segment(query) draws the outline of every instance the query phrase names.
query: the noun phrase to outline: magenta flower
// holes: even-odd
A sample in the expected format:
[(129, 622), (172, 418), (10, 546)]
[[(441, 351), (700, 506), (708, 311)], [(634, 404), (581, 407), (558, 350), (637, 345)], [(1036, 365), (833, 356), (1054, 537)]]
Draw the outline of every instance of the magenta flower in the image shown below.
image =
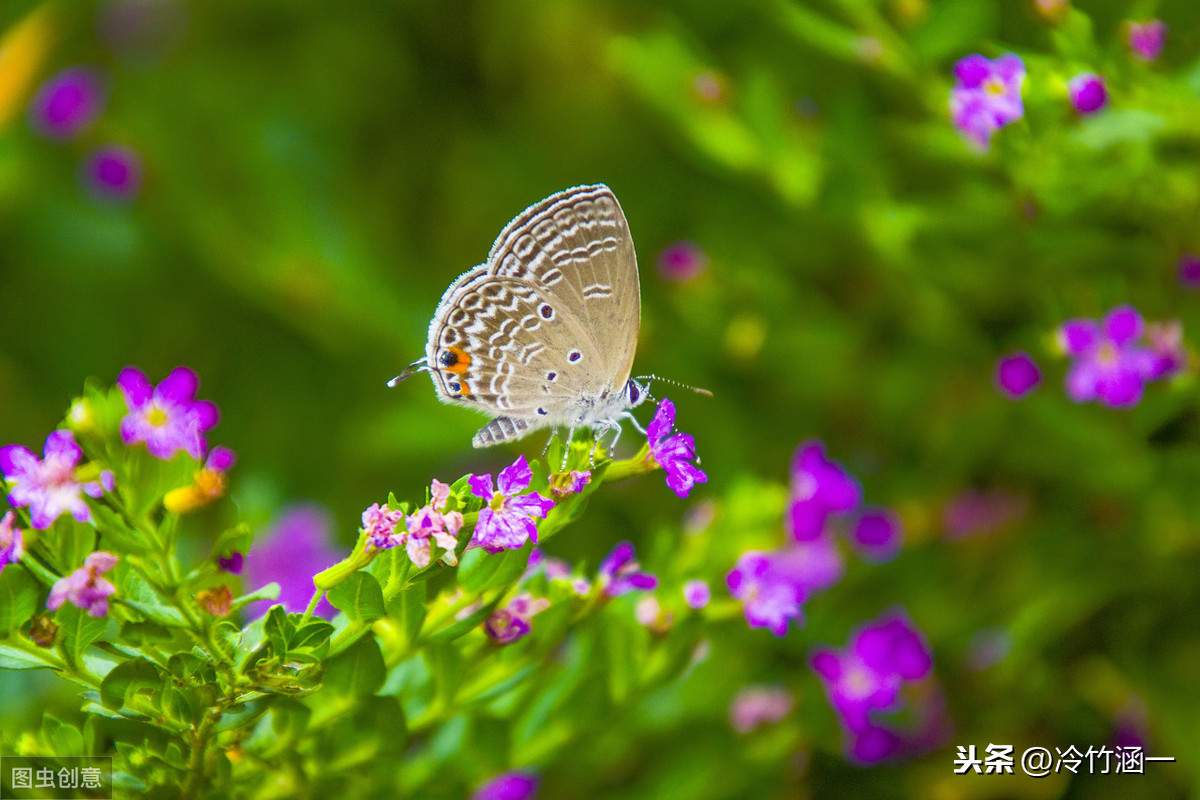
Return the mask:
[(771, 554), (778, 574), (792, 583), (805, 598), (834, 584), (843, 576), (844, 562), (832, 535), (822, 535), (815, 539), (799, 542), (791, 542)]
[(40, 460), (28, 449), (19, 445), (10, 445), (0, 449), (0, 471), (9, 485), (8, 502), (15, 508), (28, 506), (33, 527), (40, 530), (48, 529), (63, 512), (69, 512), (77, 520), (82, 522), (90, 520), (90, 512), (82, 494), (97, 497), (113, 488), (113, 475), (108, 471), (101, 473), (100, 480), (85, 483), (75, 480), (74, 473), (82, 454), (70, 431), (59, 431), (49, 433), (44, 446), (44, 457)]
[(598, 578), (603, 588), (604, 595), (608, 597), (617, 597), (632, 591), (646, 591), (656, 589), (659, 580), (652, 574), (642, 571), (636, 559), (636, 554), (633, 546), (628, 540), (618, 544), (601, 563)]
[(111, 145), (96, 150), (84, 161), (83, 172), (84, 180), (89, 189), (98, 197), (105, 200), (128, 201), (137, 196), (141, 186), (143, 174), (141, 160), (137, 153), (126, 147)]
[(742, 554), (734, 568), (726, 577), (727, 585), (732, 595), (742, 602), (744, 615), (750, 627), (755, 628), (766, 627), (777, 636), (786, 635), (789, 620), (803, 621), (801, 605), (807, 595), (797, 580), (792, 567), (780, 553), (764, 553), (756, 551), (749, 551)]
[(1147, 62), (1157, 60), (1164, 48), (1168, 27), (1160, 20), (1153, 20), (1145, 23), (1129, 22), (1127, 30), (1129, 48), (1139, 60)]
[(121, 421), (120, 429), (123, 440), (128, 446), (143, 441), (152, 456), (166, 461), (182, 450), (198, 461), (203, 458), (208, 446), (203, 433), (216, 425), (219, 418), (218, 408), (212, 402), (194, 400), (199, 381), (194, 371), (185, 367), (178, 367), (156, 387), (151, 385), (143, 372), (135, 367), (126, 367), (120, 374), (116, 383), (124, 396), (129, 412)]
[(880, 508), (864, 512), (857, 521), (853, 529), (852, 542), (862, 556), (870, 561), (879, 562), (887, 561), (896, 555), (902, 545), (903, 535), (903, 525), (899, 515), (890, 509)]
[(711, 597), (711, 591), (707, 582), (700, 579), (694, 579), (686, 582), (683, 587), (683, 595), (685, 603), (692, 609), (701, 609), (709, 604)]
[(866, 730), (872, 726), (871, 716), (874, 712), (894, 710), (901, 686), (906, 681), (917, 681), (926, 677), (932, 669), (932, 654), (920, 633), (902, 613), (893, 612), (859, 629), (845, 652), (839, 653), (826, 647), (814, 652), (811, 662), (813, 668), (822, 680), (830, 702), (847, 729), (853, 732)]
[(530, 593), (526, 592), (514, 597), (505, 607), (495, 610), (484, 623), (486, 635), (498, 644), (509, 644), (527, 635), (531, 630), (533, 616), (551, 606), (550, 601), (545, 598), (534, 598)]
[(232, 574), (241, 574), (244, 567), (244, 557), (241, 552), (233, 551), (227, 556), (218, 556), (218, 567), (221, 571), (228, 572)]
[(1169, 378), (1177, 374), (1187, 365), (1188, 355), (1183, 342), (1181, 324), (1177, 319), (1158, 323), (1151, 323), (1146, 326), (1146, 337), (1154, 357), (1153, 363), (1150, 369), (1149, 378), (1153, 380)]
[(1151, 350), (1136, 343), (1144, 334), (1144, 324), (1141, 316), (1132, 306), (1124, 305), (1111, 310), (1101, 324), (1089, 319), (1069, 320), (1062, 325), (1058, 333), (1059, 344), (1063, 351), (1074, 359), (1066, 377), (1066, 392), (1076, 402), (1099, 401), (1111, 407), (1122, 408), (1134, 406), (1140, 401), (1146, 382), (1152, 378), (1157, 359)]
[[(314, 591), (312, 576), (340, 561), (340, 553), (330, 541), (333, 528), (332, 514), (322, 506), (312, 503), (292, 507), (281, 514), (274, 523), (254, 544), (245, 557), (246, 585), (255, 590), (271, 582), (280, 584), (280, 594), (276, 601), (261, 600), (246, 607), (251, 616), (262, 616), (273, 603), (282, 604), (287, 611), (297, 613), (305, 611)], [(314, 613), (329, 620), (337, 613), (323, 597)]]
[(469, 476), (468, 483), (473, 494), (487, 502), (479, 515), (471, 542), (472, 546), (480, 546), (493, 553), (508, 549), (519, 549), (530, 539), (537, 544), (537, 528), (533, 518), (545, 518), (555, 502), (534, 491), (524, 495), (519, 494), (528, 487), (532, 479), (532, 472), (525, 458), (522, 454), (514, 463), (500, 472), (497, 481), (497, 490), (493, 490), (492, 474)]
[(848, 512), (857, 506), (861, 498), (861, 489), (857, 481), (835, 462), (826, 458), (823, 444), (818, 440), (811, 440), (802, 444), (795, 453), (792, 464), (792, 502), (788, 519), (792, 536), (799, 542), (809, 541), (820, 537), (831, 514)]
[(1072, 104), (1079, 113), (1085, 115), (1093, 113), (1101, 109), (1107, 104), (1108, 96), (1106, 86), (1102, 77), (1094, 73), (1084, 72), (1071, 79), (1067, 85), (1068, 95)]
[(647, 430), (650, 461), (665, 470), (667, 484), (680, 498), (687, 497), (694, 485), (707, 481), (707, 475), (690, 461), (696, 457), (694, 437), (681, 432), (671, 435), (674, 425), (675, 407), (669, 399), (663, 398)]
[(470, 800), (531, 800), (535, 796), (539, 786), (540, 780), (536, 773), (521, 771), (514, 771), (499, 775), (479, 787), (472, 796)]
[(544, 572), (548, 580), (569, 580), (571, 575), (571, 568), (568, 562), (557, 557), (547, 556), (540, 548), (534, 547), (531, 552), (523, 578), (527, 578), (540, 570)]
[(381, 550), (399, 546), (405, 542), (405, 530), (396, 531), (397, 526), (406, 520), (403, 511), (391, 509), (376, 503), (365, 510), (362, 514), (362, 531), (367, 534), (370, 545)]
[(954, 126), (981, 150), (988, 149), (992, 137), (997, 130), (1022, 118), (1024, 113), (1021, 91), (1026, 73), (1022, 59), (1014, 54), (1005, 54), (994, 60), (989, 60), (981, 55), (974, 54), (957, 61), (954, 70), (957, 82), (950, 95), (950, 110)]
[(692, 280), (699, 276), (707, 268), (708, 260), (704, 252), (697, 244), (684, 241), (670, 245), (659, 254), (658, 261), (659, 272), (663, 279), (675, 283), (684, 283)]
[(24, 543), (22, 531), (14, 526), (15, 514), (10, 509), (0, 520), (0, 573), (9, 564), (18, 563), (24, 552)]
[(99, 114), (104, 103), (104, 92), (98, 73), (86, 68), (74, 67), (63, 70), (50, 78), (41, 86), (32, 101), (30, 108), (30, 120), (33, 127), (43, 135), (49, 138), (62, 140), (72, 138), (93, 121)]
[(47, 600), (46, 607), (51, 610), (56, 610), (67, 600), (79, 609), (87, 611), (88, 615), (94, 617), (104, 617), (108, 609), (108, 597), (115, 593), (116, 589), (112, 583), (99, 575), (110, 570), (117, 564), (118, 556), (104, 551), (95, 551), (86, 557), (82, 566), (69, 575), (56, 581), (52, 587)]
[(1001, 358), (997, 364), (995, 380), (1000, 391), (1012, 399), (1023, 397), (1037, 387), (1041, 381), (1041, 370), (1029, 355), (1024, 352), (1017, 352)]
[(1196, 290), (1200, 290), (1200, 255), (1189, 253), (1180, 257), (1178, 264), (1179, 279), (1186, 287)]
[(445, 551), (443, 558), (449, 564), (454, 566), (457, 562), (455, 550), (457, 545), (457, 535), (463, 524), (463, 516), (459, 511), (442, 512), (437, 505), (436, 497), (434, 503), (421, 508), (407, 518), (408, 532), (406, 546), (409, 557), (417, 567), (423, 568), (429, 565), (432, 557), (432, 544), (435, 543)]
[(748, 686), (739, 691), (730, 704), (730, 723), (736, 732), (744, 735), (763, 725), (776, 723), (784, 718), (792, 711), (794, 704), (793, 695), (782, 686)]
[(901, 754), (906, 744), (895, 732), (879, 725), (867, 724), (862, 728), (849, 732), (849, 754), (852, 760), (865, 765), (875, 764)]

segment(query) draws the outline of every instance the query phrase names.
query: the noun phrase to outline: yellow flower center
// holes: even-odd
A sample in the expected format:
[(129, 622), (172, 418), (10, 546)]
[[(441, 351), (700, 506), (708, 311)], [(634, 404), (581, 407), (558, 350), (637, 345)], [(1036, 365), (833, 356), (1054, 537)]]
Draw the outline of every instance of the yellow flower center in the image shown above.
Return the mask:
[(168, 420), (167, 414), (161, 408), (155, 407), (147, 414), (147, 420), (152, 426), (160, 427), (166, 424)]
[(1000, 95), (1004, 94), (1006, 90), (1004, 84), (999, 79), (992, 78), (984, 82), (985, 91), (989, 94), (996, 95)]
[(1097, 355), (1097, 361), (1105, 366), (1111, 366), (1117, 363), (1119, 359), (1119, 355), (1115, 347), (1109, 343), (1105, 343), (1098, 348)]

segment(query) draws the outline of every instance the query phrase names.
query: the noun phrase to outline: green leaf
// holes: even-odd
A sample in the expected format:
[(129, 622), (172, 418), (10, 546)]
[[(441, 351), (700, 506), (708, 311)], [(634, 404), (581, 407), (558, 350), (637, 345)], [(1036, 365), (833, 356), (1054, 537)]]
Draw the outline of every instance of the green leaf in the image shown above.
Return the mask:
[(314, 649), (319, 648), (326, 644), (335, 631), (334, 625), (322, 619), (312, 619), (295, 631), (290, 640), (288, 649), (290, 654), (300, 649)]
[(32, 616), (36, 608), (40, 589), (37, 583), (25, 569), (17, 565), (10, 565), (0, 573), (0, 634), (7, 633), (17, 628)]
[(465, 552), (460, 561), (457, 574), (460, 586), (466, 591), (477, 594), (485, 588), (500, 569), (504, 554), (492, 554), (481, 548), (475, 548)]
[(118, 595), (125, 605), (139, 612), (152, 622), (171, 627), (185, 627), (186, 621), (178, 610), (164, 603), (163, 599), (143, 577), (133, 570), (128, 570), (122, 578)]
[(372, 695), (382, 686), (386, 675), (386, 666), (374, 636), (366, 636), (361, 638), (347, 649), (330, 660), (323, 679), (323, 685), (334, 693), (346, 697), (360, 697)]
[(56, 757), (76, 757), (84, 754), (84, 742), (82, 734), (78, 728), (71, 724), (64, 722), (46, 712), (43, 716), (41, 729), (42, 737)]
[(269, 608), (263, 624), (264, 637), (266, 641), (270, 642), (279, 653), (286, 653), (294, 628), (283, 605), (277, 604)]
[(444, 708), (449, 708), (466, 674), (467, 664), (462, 654), (456, 646), (446, 643), (427, 646), (422, 652), (422, 656), (425, 660), (435, 683), (435, 699)]
[(466, 617), (457, 621), (430, 637), (431, 642), (449, 642), (466, 634), (484, 621), (494, 611), (502, 596), (498, 594), (495, 599), (477, 609)]
[(343, 582), (329, 591), (327, 597), (333, 606), (346, 613), (349, 618), (356, 622), (370, 622), (384, 616), (384, 601), (381, 588), (377, 580), (370, 574), (361, 571), (352, 574)]
[(250, 603), (260, 600), (274, 600), (278, 599), (281, 589), (280, 585), (275, 582), (271, 582), (251, 593), (237, 597), (231, 603), (231, 610), (236, 610)]
[(97, 504), (92, 508), (95, 526), (100, 531), (102, 544), (106, 547), (116, 545), (117, 549), (128, 550), (141, 550), (145, 545), (143, 537), (135, 530), (128, 525), (122, 516), (107, 506), (101, 504)]
[(157, 643), (170, 640), (172, 636), (170, 631), (165, 627), (154, 622), (126, 622), (121, 626), (118, 638), (131, 645), (139, 647), (147, 643)]
[(102, 636), (107, 626), (108, 621), (106, 617), (93, 617), (67, 602), (56, 612), (55, 619), (60, 626), (59, 646), (71, 665), (80, 665), (84, 651), (94, 642)]
[(161, 688), (164, 677), (153, 663), (144, 658), (137, 658), (117, 664), (101, 681), (100, 698), (103, 705), (110, 710), (120, 709), (125, 703), (125, 699), (132, 693), (148, 688), (157, 690)]
[(388, 616), (398, 623), (404, 635), (406, 642), (412, 642), (419, 632), (428, 609), (427, 604), (427, 584), (423, 582), (417, 582), (387, 601), (386, 608)]
[(81, 523), (67, 514), (57, 520), (47, 533), (39, 539), (38, 548), (46, 553), (49, 561), (61, 575), (67, 575), (81, 566), (86, 556), (96, 549), (96, 531), (89, 523)]
[(35, 656), (24, 651), (4, 644), (0, 644), (0, 668), (14, 670), (48, 668), (51, 666)]
[(928, 62), (935, 63), (944, 59), (971, 51), (979, 42), (991, 38), (995, 33), (999, 20), (999, 11), (994, 0), (944, 0), (930, 6), (929, 14), (920, 26), (911, 33), (910, 41), (914, 48)]

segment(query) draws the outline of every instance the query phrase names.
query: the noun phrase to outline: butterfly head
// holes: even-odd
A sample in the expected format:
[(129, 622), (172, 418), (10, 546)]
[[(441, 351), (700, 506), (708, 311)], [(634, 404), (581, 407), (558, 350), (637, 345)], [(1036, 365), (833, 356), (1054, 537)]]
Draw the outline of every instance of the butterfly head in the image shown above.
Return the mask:
[(634, 408), (640, 405), (648, 399), (654, 401), (649, 392), (649, 383), (640, 383), (638, 379), (630, 378), (627, 382), (623, 390), (626, 408)]

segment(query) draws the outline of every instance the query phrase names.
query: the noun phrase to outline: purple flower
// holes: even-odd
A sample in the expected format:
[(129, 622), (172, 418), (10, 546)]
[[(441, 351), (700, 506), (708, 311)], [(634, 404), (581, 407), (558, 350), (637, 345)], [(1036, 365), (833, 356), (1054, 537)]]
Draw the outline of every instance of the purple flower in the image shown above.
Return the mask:
[(901, 753), (904, 746), (903, 740), (894, 732), (878, 725), (869, 724), (860, 729), (850, 731), (849, 755), (852, 759), (860, 764), (871, 765), (888, 759)]
[(802, 444), (795, 453), (792, 464), (792, 501), (788, 519), (792, 536), (798, 541), (809, 541), (820, 537), (831, 514), (851, 511), (861, 500), (861, 490), (856, 480), (837, 463), (826, 458), (823, 444), (818, 440), (811, 440)]
[(666, 472), (667, 485), (680, 497), (687, 497), (695, 483), (707, 482), (707, 475), (689, 461), (696, 457), (694, 438), (682, 432), (671, 435), (675, 417), (675, 407), (669, 399), (663, 398), (647, 430), (650, 460)]
[(1188, 253), (1180, 257), (1178, 264), (1179, 279), (1187, 288), (1200, 290), (1200, 255), (1192, 253)]
[(1005, 54), (994, 60), (989, 60), (981, 55), (974, 54), (957, 61), (954, 70), (957, 82), (950, 95), (950, 109), (953, 122), (957, 129), (982, 150), (986, 150), (995, 131), (1022, 118), (1024, 110), (1021, 92), (1025, 71), (1023, 61), (1015, 54)]
[[(257, 589), (271, 582), (280, 583), (280, 595), (276, 601), (261, 600), (247, 606), (252, 616), (262, 616), (273, 603), (281, 603), (288, 612), (304, 612), (315, 590), (312, 579), (315, 574), (340, 561), (339, 551), (331, 545), (332, 517), (328, 510), (317, 504), (297, 505), (284, 511), (247, 553), (245, 559), (247, 586)], [(337, 613), (323, 597), (314, 613), (329, 620)]]
[(479, 787), (472, 796), (472, 800), (531, 800), (535, 795), (538, 789), (540, 780), (536, 773), (521, 771), (514, 771), (499, 775)]
[(140, 189), (143, 175), (140, 157), (131, 149), (115, 145), (110, 145), (96, 150), (86, 159), (83, 169), (85, 183), (96, 196), (106, 200), (128, 201), (136, 197)]
[(104, 491), (112, 489), (112, 472), (101, 472), (100, 480), (83, 483), (75, 480), (74, 473), (82, 454), (70, 431), (59, 430), (48, 435), (44, 447), (44, 457), (40, 460), (28, 449), (19, 445), (10, 445), (0, 449), (0, 471), (9, 484), (8, 503), (17, 508), (28, 506), (33, 527), (40, 530), (47, 529), (63, 512), (70, 512), (75, 519), (82, 522), (90, 520), (90, 513), (82, 493), (98, 498)]
[(794, 698), (788, 690), (780, 686), (748, 686), (739, 691), (730, 704), (729, 712), (731, 725), (738, 734), (746, 734), (763, 725), (778, 722), (790, 713), (794, 705)]
[(362, 531), (367, 534), (370, 545), (378, 549), (387, 549), (401, 545), (405, 540), (405, 530), (396, 531), (396, 527), (406, 519), (402, 511), (389, 509), (376, 503), (365, 510), (361, 515)]
[(24, 552), (24, 543), (22, 531), (14, 526), (15, 514), (10, 509), (0, 520), (0, 573), (9, 564), (18, 563)]
[(1183, 342), (1181, 324), (1177, 319), (1158, 323), (1149, 323), (1146, 328), (1146, 338), (1155, 357), (1148, 377), (1152, 380), (1169, 378), (1177, 374), (1187, 365), (1188, 355)]
[(1169, 28), (1160, 20), (1153, 20), (1145, 23), (1129, 22), (1127, 30), (1128, 43), (1134, 55), (1140, 60), (1147, 62), (1157, 60), (1165, 46), (1165, 39)]
[(806, 596), (791, 567), (778, 552), (769, 554), (756, 551), (749, 551), (742, 554), (734, 568), (726, 577), (727, 585), (732, 595), (742, 602), (744, 615), (751, 628), (767, 627), (778, 637), (786, 634), (789, 620), (794, 619), (802, 622), (801, 604)]
[(711, 591), (707, 582), (700, 579), (694, 579), (686, 582), (683, 587), (683, 595), (685, 603), (692, 609), (701, 609), (709, 604), (711, 597)]
[(143, 441), (152, 456), (166, 461), (182, 450), (198, 461), (203, 458), (207, 447), (204, 433), (216, 425), (219, 418), (218, 408), (212, 402), (194, 400), (199, 381), (194, 371), (185, 367), (178, 367), (156, 387), (151, 385), (143, 372), (135, 367), (126, 367), (120, 374), (116, 383), (124, 396), (129, 412), (121, 421), (120, 429), (123, 441), (128, 445)]
[(550, 601), (545, 598), (535, 598), (527, 592), (516, 596), (504, 607), (496, 610), (489, 616), (484, 625), (486, 634), (498, 644), (509, 644), (527, 635), (531, 630), (532, 617), (550, 606)]
[(72, 138), (98, 116), (104, 103), (104, 92), (97, 72), (86, 68), (74, 67), (63, 70), (50, 78), (42, 85), (34, 97), (30, 107), (30, 120), (33, 127), (46, 137), (61, 140)]
[(898, 514), (889, 509), (881, 508), (864, 512), (856, 522), (852, 535), (852, 542), (863, 557), (876, 562), (886, 561), (894, 557), (901, 547), (903, 536), (903, 526)]
[(523, 454), (511, 465), (500, 472), (497, 481), (497, 491), (493, 491), (493, 480), (491, 474), (469, 476), (468, 482), (473, 494), (488, 502), (480, 512), (471, 543), (493, 553), (508, 549), (519, 549), (530, 539), (537, 544), (537, 528), (533, 518), (544, 518), (555, 502), (534, 491), (521, 496), (532, 480), (532, 472)]
[(549, 481), (551, 493), (555, 499), (561, 499), (573, 494), (581, 492), (585, 486), (591, 482), (591, 471), (583, 471), (573, 470), (565, 473), (556, 473), (551, 476)]
[(457, 535), (463, 524), (463, 516), (459, 511), (441, 512), (432, 504), (423, 507), (407, 518), (408, 532), (406, 546), (409, 557), (417, 567), (423, 568), (429, 565), (432, 557), (432, 544), (436, 543), (444, 552), (443, 559), (452, 566), (457, 563), (456, 557)]
[(82, 566), (69, 575), (58, 580), (52, 587), (47, 600), (46, 607), (51, 610), (56, 610), (67, 600), (79, 609), (87, 611), (88, 615), (94, 617), (104, 617), (108, 609), (108, 597), (115, 593), (115, 586), (105, 578), (100, 577), (101, 573), (107, 572), (115, 566), (118, 560), (116, 555), (103, 551), (95, 551), (86, 557)]
[(902, 613), (893, 612), (861, 628), (843, 654), (827, 648), (816, 651), (811, 659), (812, 667), (823, 681), (829, 701), (849, 731), (862, 731), (871, 727), (871, 712), (892, 710), (903, 682), (922, 680), (932, 670), (932, 654), (920, 633)]
[(779, 577), (791, 582), (805, 598), (835, 584), (843, 575), (844, 563), (832, 535), (822, 535), (815, 539), (802, 542), (791, 542), (771, 554)]
[(227, 556), (218, 556), (218, 566), (220, 570), (234, 574), (241, 574), (244, 566), (244, 557), (242, 553), (234, 551)]
[(658, 586), (657, 577), (650, 573), (642, 572), (638, 563), (633, 545), (626, 541), (618, 544), (601, 563), (598, 578), (602, 585), (604, 595), (608, 597), (616, 597), (635, 590), (642, 591), (652, 590)]
[(1072, 104), (1079, 113), (1084, 115), (1093, 113), (1101, 109), (1107, 104), (1108, 96), (1106, 86), (1102, 77), (1094, 73), (1084, 72), (1071, 79), (1067, 85), (1068, 94)]
[(663, 279), (675, 283), (684, 283), (695, 279), (707, 268), (708, 260), (704, 252), (697, 244), (684, 241), (670, 245), (659, 254), (658, 261), (659, 272)]
[(1001, 358), (997, 364), (995, 379), (1000, 391), (1009, 397), (1015, 399), (1025, 396), (1040, 384), (1042, 375), (1040, 369), (1030, 356), (1024, 352), (1017, 352)]
[(568, 562), (559, 558), (548, 556), (539, 548), (535, 547), (531, 551), (524, 577), (529, 577), (541, 569), (549, 580), (566, 580), (570, 578), (571, 568)]
[(1065, 353), (1075, 358), (1066, 376), (1066, 392), (1076, 403), (1098, 400), (1111, 407), (1123, 408), (1136, 405), (1141, 399), (1145, 383), (1151, 379), (1157, 361), (1153, 351), (1136, 344), (1145, 331), (1141, 315), (1131, 306), (1125, 305), (1112, 309), (1101, 323), (1086, 319), (1069, 320), (1062, 325), (1058, 333), (1059, 344)]
[(666, 634), (670, 629), (674, 620), (674, 614), (664, 609), (658, 599), (652, 593), (639, 599), (635, 607), (635, 620), (655, 634)]

